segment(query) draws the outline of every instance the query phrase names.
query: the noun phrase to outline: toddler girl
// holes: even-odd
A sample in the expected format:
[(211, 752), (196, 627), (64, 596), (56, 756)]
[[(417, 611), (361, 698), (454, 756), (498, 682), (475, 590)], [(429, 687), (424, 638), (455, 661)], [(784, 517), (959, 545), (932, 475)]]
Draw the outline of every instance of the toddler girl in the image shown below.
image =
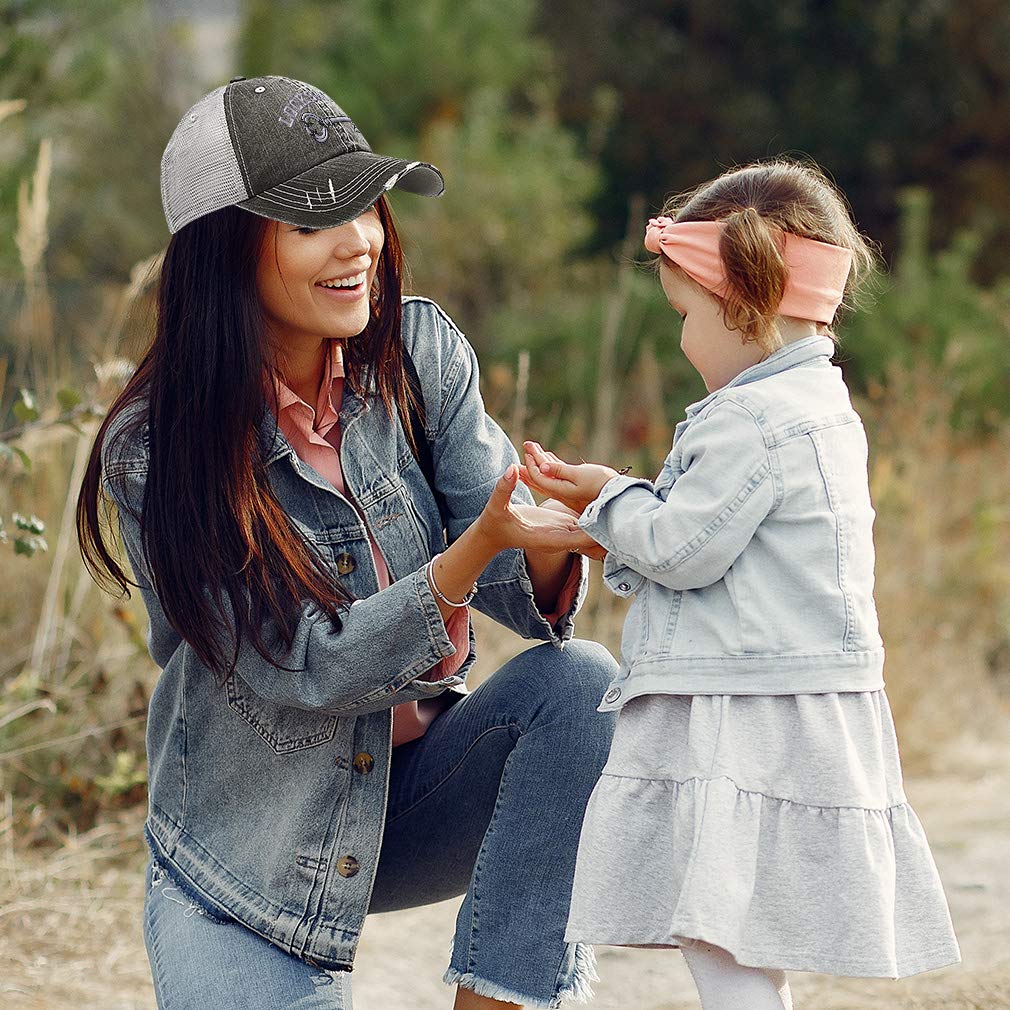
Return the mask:
[(607, 466), (566, 464), (534, 442), (527, 442), (523, 480), (580, 513), (579, 525), (606, 550), (604, 580), (618, 596), (635, 596), (623, 630), (620, 673), (603, 697), (599, 711), (621, 709), (610, 756), (585, 813), (566, 941), (682, 949), (706, 1010), (791, 1007), (785, 970), (896, 978), (958, 962), (960, 956), (940, 882), (922, 828), (904, 795), (894, 728), (882, 681), (883, 653), (872, 593), (874, 558), (865, 433), (837, 366), (832, 322), (843, 299), (872, 265), (872, 254), (829, 181), (813, 167), (777, 160), (728, 172), (676, 202), (648, 225), (645, 246), (659, 257), (659, 276), (669, 302), (682, 318), (681, 348), (711, 390), (676, 427), (672, 450), (655, 482), (622, 475)]

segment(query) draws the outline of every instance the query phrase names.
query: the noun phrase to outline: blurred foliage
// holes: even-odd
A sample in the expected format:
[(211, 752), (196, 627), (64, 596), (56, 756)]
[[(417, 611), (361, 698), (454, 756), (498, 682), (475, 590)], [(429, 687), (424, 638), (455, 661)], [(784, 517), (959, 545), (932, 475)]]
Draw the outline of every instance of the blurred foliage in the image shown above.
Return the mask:
[(14, 243), (17, 191), (20, 180), (28, 175), (40, 143), (47, 137), (55, 140), (58, 186), (54, 187), (50, 226), (50, 273), (57, 279), (124, 279), (133, 263), (157, 249), (168, 236), (160, 206), (158, 171), (161, 153), (179, 116), (179, 78), (191, 77), (183, 32), (158, 22), (156, 6), (141, 0), (89, 0), (85, 4), (54, 3), (43, 0), (0, 0), (0, 95), (26, 101), (26, 111), (7, 120), (0, 134), (0, 278), (18, 274), (18, 253)]
[(843, 358), (847, 360), (847, 375), (860, 389), (886, 384), (888, 370), (896, 365), (909, 370), (923, 360), (945, 377), (951, 402), (949, 421), (955, 425), (994, 430), (1010, 415), (1010, 356), (1006, 352), (1010, 331), (1010, 276), (984, 288), (974, 280), (987, 229), (963, 229), (954, 234), (949, 246), (933, 253), (928, 244), (933, 197), (927, 189), (913, 188), (899, 194), (901, 211), (895, 269), (879, 281), (867, 311), (855, 315), (844, 327)]
[(709, 3), (705, 0), (555, 0), (542, 4), (539, 24), (557, 56), (563, 82), (560, 94), (562, 119), (590, 141), (597, 127), (592, 104), (599, 87), (613, 91), (621, 114), (600, 147), (606, 183), (596, 204), (599, 246), (609, 245), (622, 233), (628, 194), (642, 191), (656, 207), (669, 195), (712, 177), (720, 168), (779, 153), (807, 152), (831, 172), (853, 204), (860, 225), (892, 251), (897, 241), (896, 193), (909, 185), (929, 185), (941, 210), (932, 221), (934, 239), (944, 242), (958, 229), (992, 221), (976, 271), (985, 280), (1010, 273), (1010, 135), (1010, 62), (1010, 6), (998, 0), (878, 0), (870, 5), (847, 0)]

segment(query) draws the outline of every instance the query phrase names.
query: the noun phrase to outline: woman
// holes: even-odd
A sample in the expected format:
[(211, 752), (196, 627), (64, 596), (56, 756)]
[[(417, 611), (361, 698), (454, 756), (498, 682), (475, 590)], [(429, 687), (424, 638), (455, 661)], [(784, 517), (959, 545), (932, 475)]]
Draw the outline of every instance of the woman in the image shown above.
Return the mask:
[[(183, 117), (162, 159), (162, 195), (172, 236), (161, 271), (157, 337), (98, 433), (77, 509), (83, 554), (95, 575), (126, 590), (128, 578), (102, 537), (102, 496), (115, 503), (128, 559), (150, 616), (150, 653), (163, 670), (151, 699), (147, 736), (149, 769), (148, 862), (144, 928), (159, 1007), (350, 1007), (350, 971), (365, 913), (413, 906), (464, 893), (445, 981), (458, 984), (455, 1007), (557, 1006), (564, 997), (586, 998), (593, 976), (592, 948), (563, 943), (581, 814), (607, 754), (613, 723), (594, 709), (616, 666), (601, 646), (568, 640), (585, 589), (588, 541), (563, 506), (537, 507), (517, 481), (514, 449), (483, 409), (474, 352), (448, 317), (428, 299), (400, 299), (400, 249), (383, 193), (394, 184), (429, 196), (441, 193), (442, 177), (432, 166), (378, 157), (332, 99), (300, 81), (265, 77), (235, 80), (206, 96)], [(506, 664), (471, 694), (464, 685), (475, 655), (467, 602), (506, 626), (545, 642)]]

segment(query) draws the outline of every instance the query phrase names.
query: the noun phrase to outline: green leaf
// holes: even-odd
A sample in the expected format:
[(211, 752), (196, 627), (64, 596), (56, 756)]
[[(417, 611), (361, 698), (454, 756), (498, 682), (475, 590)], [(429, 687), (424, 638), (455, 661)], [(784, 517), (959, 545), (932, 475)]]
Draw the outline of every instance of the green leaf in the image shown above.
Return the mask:
[(37, 420), (40, 415), (34, 396), (28, 389), (22, 387), (19, 391), (20, 397), (13, 405), (13, 412), (18, 421), (25, 423)]
[(32, 460), (24, 450), (16, 446), (12, 446), (11, 448), (14, 454), (16, 454), (22, 463), (26, 471), (30, 472), (32, 469)]
[(45, 525), (43, 521), (33, 514), (29, 518), (19, 513), (15, 512), (12, 516), (14, 522), (18, 529), (26, 531), (35, 534), (39, 534), (43, 533), (45, 529)]
[(20, 536), (15, 539), (14, 548), (16, 554), (31, 557), (38, 551), (44, 552), (48, 550), (48, 544), (44, 538), (36, 536), (26, 537)]
[(57, 393), (57, 399), (60, 406), (63, 411), (70, 411), (82, 401), (82, 397), (80, 393), (69, 387), (61, 388)]

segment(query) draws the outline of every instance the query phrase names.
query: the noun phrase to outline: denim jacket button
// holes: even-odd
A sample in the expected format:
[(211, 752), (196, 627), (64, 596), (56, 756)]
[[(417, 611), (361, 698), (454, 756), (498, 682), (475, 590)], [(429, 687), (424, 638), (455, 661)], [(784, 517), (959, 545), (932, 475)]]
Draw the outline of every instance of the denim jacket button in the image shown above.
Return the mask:
[(628, 592), (631, 588), (630, 584), (626, 582), (621, 582), (618, 587), (620, 591), (624, 592)]
[(608, 703), (616, 701), (621, 695), (621, 689), (617, 687), (611, 687), (606, 693), (603, 700)]
[(336, 568), (339, 575), (343, 576), (351, 573), (355, 570), (356, 566), (355, 560), (351, 554), (345, 550), (336, 557)]
[(346, 878), (352, 877), (359, 872), (360, 865), (356, 859), (350, 855), (345, 855), (338, 860), (337, 867), (338, 873), (342, 876)]
[(372, 769), (374, 765), (374, 759), (368, 752), (360, 752), (353, 758), (353, 765), (356, 771), (366, 776)]

